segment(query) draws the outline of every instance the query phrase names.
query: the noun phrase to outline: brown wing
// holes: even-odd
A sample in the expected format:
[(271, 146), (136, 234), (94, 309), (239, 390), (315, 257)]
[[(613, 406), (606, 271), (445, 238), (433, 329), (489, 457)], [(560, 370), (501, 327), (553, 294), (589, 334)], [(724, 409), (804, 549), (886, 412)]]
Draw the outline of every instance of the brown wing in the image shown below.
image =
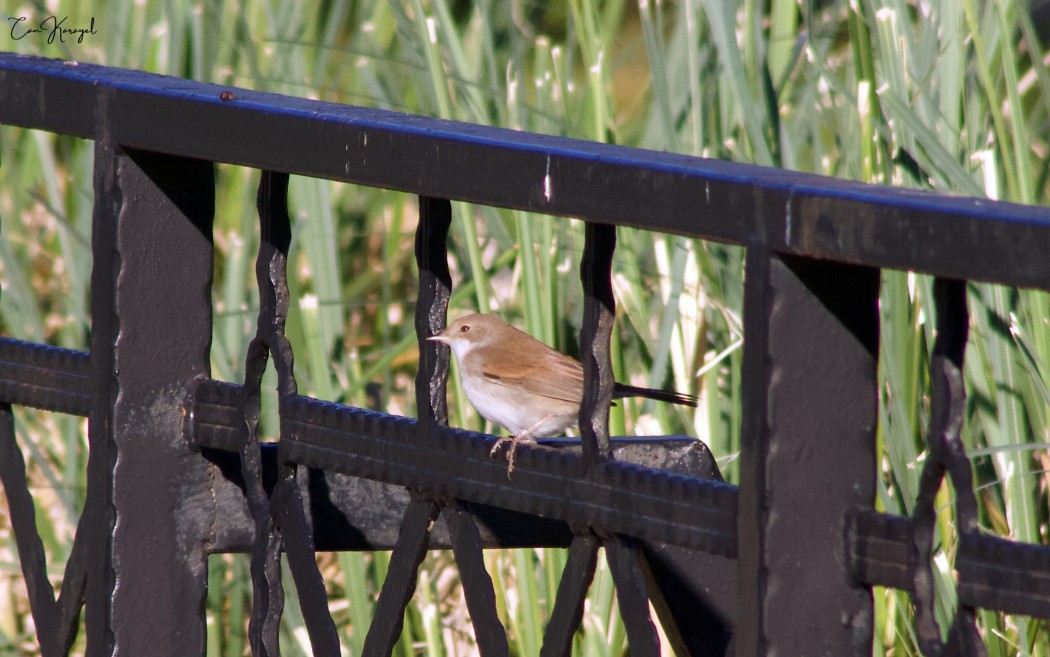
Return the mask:
[[(583, 377), (582, 366), (576, 361), (556, 351), (530, 336), (528, 340), (519, 340), (515, 349), (502, 354), (500, 371), (496, 374), (482, 359), (481, 368), (484, 375), (491, 382), (511, 388), (550, 398), (579, 403), (582, 398)], [(553, 375), (537, 376), (537, 370), (549, 372)], [(481, 357), (481, 354), (471, 353), (468, 358), (475, 356)]]

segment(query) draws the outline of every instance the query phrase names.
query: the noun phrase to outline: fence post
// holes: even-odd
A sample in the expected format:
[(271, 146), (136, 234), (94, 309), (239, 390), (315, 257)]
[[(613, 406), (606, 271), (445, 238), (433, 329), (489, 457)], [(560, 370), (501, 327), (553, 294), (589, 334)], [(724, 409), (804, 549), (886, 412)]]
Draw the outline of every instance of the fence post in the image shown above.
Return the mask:
[(214, 522), (206, 460), (188, 448), (182, 434), (183, 412), (193, 379), (208, 375), (211, 336), (212, 222), (214, 207), (214, 172), (210, 162), (119, 149), (106, 126), (96, 143), (92, 291), (92, 370), (93, 398), (89, 435), (91, 452), (87, 513), (94, 514), (87, 606), (88, 655), (204, 655), (205, 643), (204, 605), (207, 579), (207, 536)]
[(877, 403), (878, 311), (879, 273), (878, 269), (779, 255), (760, 247), (750, 247), (747, 254), (745, 303), (744, 406), (738, 521), (739, 559), (739, 610), (735, 635), (737, 655), (845, 656), (871, 654), (873, 604), (871, 590), (852, 585), (845, 538), (848, 513), (853, 506), (872, 507), (875, 495), (875, 442)]

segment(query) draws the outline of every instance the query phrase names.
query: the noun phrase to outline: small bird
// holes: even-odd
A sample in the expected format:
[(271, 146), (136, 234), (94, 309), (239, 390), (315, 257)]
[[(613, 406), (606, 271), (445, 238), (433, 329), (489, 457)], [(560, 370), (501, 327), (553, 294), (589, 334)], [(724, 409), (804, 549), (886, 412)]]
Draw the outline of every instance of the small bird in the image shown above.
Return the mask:
[[(460, 318), (429, 339), (449, 345), (458, 360), (460, 382), (469, 402), (484, 418), (509, 430), (513, 435), (499, 439), (492, 450), (493, 455), (504, 442), (512, 442), (508, 457), (508, 475), (513, 469), (514, 450), (519, 442), (534, 442), (534, 438), (560, 435), (577, 424), (583, 393), (583, 367), (578, 361), (555, 350), (529, 335), (509, 325), (493, 314), (472, 314)], [(697, 406), (697, 397), (680, 393), (626, 385), (616, 382), (612, 398), (643, 397), (693, 407)]]

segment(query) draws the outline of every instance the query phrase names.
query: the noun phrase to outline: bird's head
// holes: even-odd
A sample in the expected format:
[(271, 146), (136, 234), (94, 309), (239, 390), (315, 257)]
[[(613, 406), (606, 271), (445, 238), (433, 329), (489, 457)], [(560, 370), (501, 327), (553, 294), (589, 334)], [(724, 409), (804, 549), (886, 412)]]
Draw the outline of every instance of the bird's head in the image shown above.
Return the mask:
[(444, 343), (449, 346), (460, 360), (473, 349), (488, 345), (497, 340), (500, 334), (510, 327), (495, 315), (487, 314), (471, 314), (458, 319), (427, 340)]

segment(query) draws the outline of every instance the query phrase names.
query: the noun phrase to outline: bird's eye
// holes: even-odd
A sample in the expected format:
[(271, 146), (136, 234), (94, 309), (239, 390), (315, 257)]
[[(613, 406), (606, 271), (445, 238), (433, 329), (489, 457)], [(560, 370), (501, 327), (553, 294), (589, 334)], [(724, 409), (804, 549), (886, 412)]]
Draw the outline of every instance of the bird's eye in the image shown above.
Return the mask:
[(460, 329), (461, 334), (462, 333), (468, 333), (471, 329), (470, 325), (463, 325)]

